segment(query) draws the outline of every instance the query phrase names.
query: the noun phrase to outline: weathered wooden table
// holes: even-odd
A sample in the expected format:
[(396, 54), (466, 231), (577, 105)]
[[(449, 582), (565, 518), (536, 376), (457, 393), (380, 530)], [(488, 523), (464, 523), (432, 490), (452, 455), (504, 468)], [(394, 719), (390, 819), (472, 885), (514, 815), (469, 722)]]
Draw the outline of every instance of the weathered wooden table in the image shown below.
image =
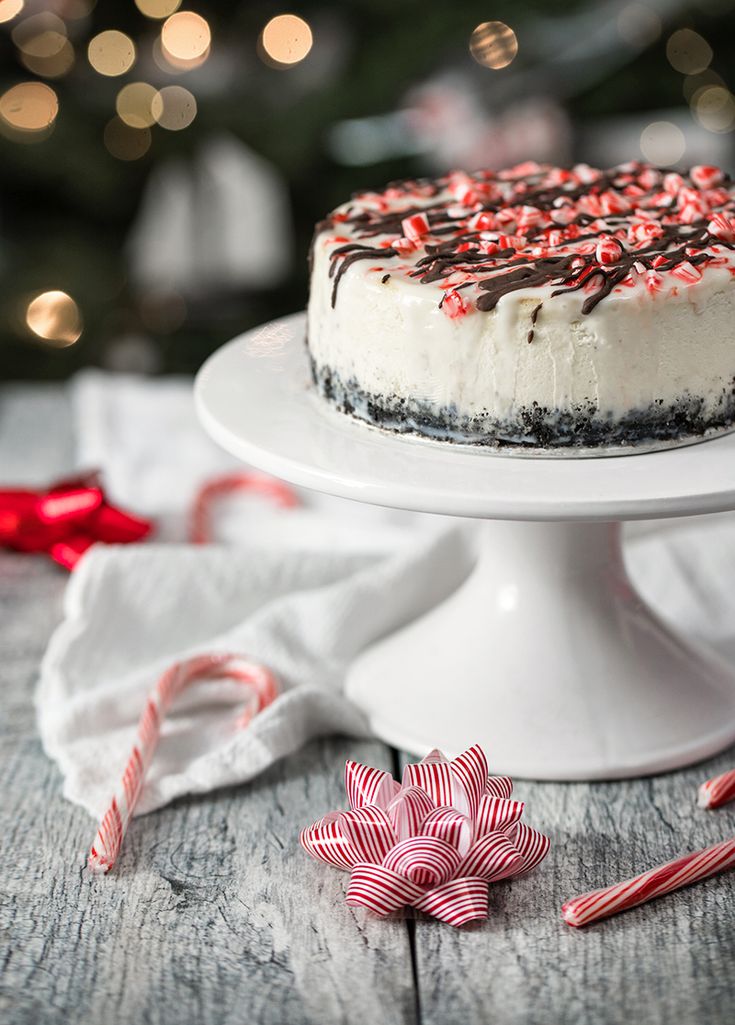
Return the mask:
[[(303, 856), (297, 842), (298, 827), (343, 804), (342, 768), (346, 755), (393, 769), (404, 757), (381, 744), (336, 738), (313, 744), (248, 785), (182, 801), (133, 823), (118, 869), (106, 878), (91, 877), (83, 866), (95, 823), (61, 797), (59, 773), (42, 752), (34, 725), (33, 694), (39, 661), (59, 614), (65, 575), (39, 558), (0, 553), (0, 1020), (11, 1025), (42, 1025), (81, 1020), (96, 1023), (270, 1023), (385, 1023), (540, 1025), (546, 1023), (728, 1025), (735, 1020), (735, 874), (725, 875), (579, 932), (564, 925), (558, 911), (564, 899), (735, 833), (735, 806), (711, 813), (695, 809), (696, 784), (706, 776), (735, 763), (735, 750), (693, 769), (635, 782), (564, 785), (517, 783), (516, 794), (529, 803), (528, 820), (553, 838), (549, 859), (527, 879), (491, 888), (491, 919), (457, 931), (425, 917), (378, 921), (343, 905), (346, 877)], [(68, 407), (62, 388), (12, 387), (0, 392), (0, 482), (41, 482), (65, 472), (71, 464), (72, 442)]]

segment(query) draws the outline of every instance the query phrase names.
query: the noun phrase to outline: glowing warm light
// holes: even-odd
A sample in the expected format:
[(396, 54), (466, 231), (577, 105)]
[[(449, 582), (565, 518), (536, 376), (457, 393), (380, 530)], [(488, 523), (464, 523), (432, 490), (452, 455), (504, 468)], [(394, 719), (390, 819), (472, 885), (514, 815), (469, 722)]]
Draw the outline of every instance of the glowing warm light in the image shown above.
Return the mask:
[(53, 13), (46, 12), (25, 19), (12, 30), (12, 38), (20, 52), (20, 60), (32, 73), (51, 78), (60, 77), (68, 72), (73, 65), (75, 57), (74, 50), (67, 37), (65, 23)]
[(69, 40), (59, 32), (39, 32), (37, 36), (32, 36), (23, 42), (19, 47), (23, 53), (27, 54), (32, 57), (52, 57), (64, 49), (65, 45)]
[(211, 34), (209, 26), (206, 20), (198, 14), (188, 11), (183, 11), (172, 15), (165, 22), (161, 31), (161, 42), (164, 54), (178, 60), (193, 61), (205, 54), (211, 43)]
[(656, 41), (660, 36), (662, 27), (661, 20), (657, 13), (643, 3), (635, 2), (629, 4), (622, 9), (618, 16), (618, 30), (621, 37), (624, 41), (637, 48), (646, 46)]
[(24, 133), (40, 133), (50, 128), (58, 115), (58, 98), (53, 89), (44, 83), (36, 82), (24, 82), (10, 88), (0, 98), (0, 119), (11, 128)]
[(95, 71), (108, 77), (115, 77), (125, 73), (134, 65), (136, 55), (134, 42), (130, 37), (116, 30), (106, 30), (93, 37), (88, 46), (88, 59)]
[(313, 36), (310, 26), (304, 19), (292, 14), (283, 14), (273, 18), (265, 25), (259, 40), (261, 55), (278, 67), (292, 66), (302, 61), (309, 53), (313, 44)]
[(651, 163), (660, 166), (669, 166), (677, 163), (683, 157), (686, 147), (686, 143), (684, 135), (680, 128), (671, 122), (663, 121), (650, 123), (641, 133), (640, 142), (640, 149), (645, 159)]
[(65, 292), (58, 290), (51, 290), (42, 293), (34, 298), (28, 305), (25, 318), (28, 328), (38, 337), (58, 347), (64, 347), (74, 344), (81, 336), (83, 327), (80, 311), (74, 300)]
[(494, 21), (482, 23), (475, 28), (471, 34), (469, 46), (470, 52), (474, 59), (480, 64), (495, 70), (501, 69), (509, 65), (517, 55), (518, 49), (517, 37), (512, 29), (502, 22)]
[(668, 39), (666, 49), (667, 58), (675, 70), (687, 75), (696, 74), (705, 70), (712, 61), (713, 53), (711, 46), (702, 36), (690, 29), (682, 29), (673, 33)]
[(20, 48), (23, 53), (32, 57), (42, 58), (49, 58), (54, 56), (62, 50), (67, 42), (66, 36), (56, 31), (43, 31), (27, 40)]
[(117, 159), (124, 161), (131, 161), (139, 159), (145, 155), (151, 146), (152, 136), (148, 127), (136, 128), (124, 123), (120, 118), (116, 117), (108, 122), (104, 129), (103, 138), (105, 146), (110, 154)]
[(0, 3), (0, 23), (4, 23), (9, 21), (16, 17), (23, 9), (24, 5), (24, 0), (3, 0)]
[(116, 102), (116, 110), (119, 118), (127, 125), (134, 128), (145, 128), (155, 124), (155, 118), (152, 112), (152, 103), (157, 94), (157, 89), (145, 82), (135, 82), (124, 86), (117, 95)]
[(33, 73), (45, 78), (58, 78), (68, 73), (75, 61), (75, 52), (70, 42), (65, 39), (61, 48), (58, 52), (48, 56), (35, 56), (27, 52), (22, 52), (20, 58), (25, 67)]
[(163, 88), (157, 93), (152, 102), (152, 112), (156, 122), (164, 129), (175, 131), (184, 129), (192, 123), (197, 113), (197, 106), (195, 98), (191, 92), (181, 86), (171, 85)]
[(190, 60), (185, 60), (175, 57), (163, 48), (160, 36), (153, 42), (152, 53), (154, 61), (159, 68), (166, 73), (175, 74), (192, 70), (202, 65), (208, 58), (211, 52), (209, 47), (199, 56)]
[(696, 119), (705, 129), (717, 133), (725, 133), (731, 131), (735, 128), (735, 99), (728, 89), (721, 85), (707, 85), (697, 90), (691, 98), (691, 109)]
[(141, 12), (146, 16), (152, 19), (165, 19), (179, 9), (182, 0), (135, 0), (136, 5)]
[(53, 13), (46, 12), (25, 19), (14, 27), (11, 34), (14, 43), (22, 52), (38, 57), (50, 57), (59, 52), (65, 43), (67, 35), (65, 23)]
[(691, 102), (697, 91), (706, 86), (713, 85), (725, 86), (725, 82), (717, 73), (710, 69), (708, 69), (698, 74), (687, 76), (683, 82), (683, 94), (687, 102)]

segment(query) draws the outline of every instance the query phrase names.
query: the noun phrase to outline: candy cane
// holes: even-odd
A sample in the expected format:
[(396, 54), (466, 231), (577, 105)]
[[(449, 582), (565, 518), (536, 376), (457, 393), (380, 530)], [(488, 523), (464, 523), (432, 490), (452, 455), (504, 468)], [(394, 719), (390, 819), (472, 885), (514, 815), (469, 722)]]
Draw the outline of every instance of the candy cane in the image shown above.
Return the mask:
[(706, 781), (700, 787), (698, 793), (698, 806), (713, 809), (735, 799), (735, 768)]
[(250, 662), (239, 656), (227, 654), (197, 656), (173, 665), (163, 673), (149, 697), (137, 727), (137, 736), (118, 788), (100, 824), (88, 858), (88, 866), (93, 873), (104, 874), (109, 872), (118, 858), (126, 831), (142, 790), (146, 774), (154, 755), (160, 735), (161, 726), (173, 701), (194, 682), (225, 677), (244, 684), (252, 691), (252, 700), (239, 720), (239, 726), (246, 726), (254, 715), (273, 701), (279, 688), (275, 678), (264, 666)]
[(603, 918), (614, 915), (719, 873), (735, 866), (735, 837), (718, 844), (682, 857), (618, 884), (581, 895), (565, 903), (562, 907), (562, 915), (567, 924), (576, 927), (584, 926)]
[(261, 494), (270, 499), (278, 506), (286, 508), (298, 505), (299, 501), (294, 491), (282, 481), (267, 475), (249, 472), (238, 472), (217, 477), (204, 484), (197, 494), (192, 509), (189, 533), (190, 542), (201, 544), (212, 542), (210, 525), (211, 507), (214, 500), (238, 491), (248, 491)]

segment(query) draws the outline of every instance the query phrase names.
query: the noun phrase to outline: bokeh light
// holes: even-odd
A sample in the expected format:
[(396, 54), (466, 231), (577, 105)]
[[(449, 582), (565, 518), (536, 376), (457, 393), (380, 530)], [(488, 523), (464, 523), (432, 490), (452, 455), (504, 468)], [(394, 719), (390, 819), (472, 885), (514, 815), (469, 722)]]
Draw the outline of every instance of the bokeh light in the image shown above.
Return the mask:
[(26, 52), (22, 52), (20, 58), (24, 66), (30, 71), (39, 76), (49, 78), (58, 78), (68, 73), (75, 63), (75, 50), (68, 40), (64, 39), (62, 46), (57, 52), (47, 56), (36, 56)]
[(37, 136), (45, 137), (47, 130), (51, 128), (58, 114), (58, 99), (54, 90), (49, 86), (40, 82), (22, 82), (8, 89), (0, 98), (0, 118), (5, 125), (20, 133), (26, 134), (30, 137)]
[(4, 23), (9, 21), (16, 17), (23, 9), (24, 5), (24, 0), (4, 0), (0, 4), (0, 23)]
[(176, 60), (189, 62), (197, 60), (207, 53), (211, 42), (211, 32), (207, 21), (200, 15), (190, 11), (181, 11), (170, 16), (165, 22), (161, 31), (161, 45), (165, 55)]
[(713, 53), (711, 46), (701, 35), (690, 29), (682, 29), (674, 32), (669, 38), (666, 47), (667, 58), (674, 69), (686, 75), (692, 75), (704, 71), (712, 61)]
[(267, 63), (279, 68), (290, 67), (302, 61), (309, 53), (313, 44), (313, 35), (309, 24), (302, 18), (292, 14), (282, 14), (273, 18), (264, 26), (259, 41), (259, 54)]
[(135, 0), (136, 5), (141, 12), (146, 16), (152, 19), (165, 19), (178, 10), (181, 4), (181, 0)]
[(116, 109), (119, 119), (132, 128), (148, 128), (156, 122), (152, 112), (152, 104), (157, 94), (157, 90), (149, 84), (144, 82), (134, 82), (124, 86), (119, 92), (116, 99)]
[(666, 167), (677, 163), (683, 157), (686, 147), (686, 143), (684, 135), (680, 128), (671, 122), (663, 121), (658, 121), (650, 124), (642, 131), (640, 139), (640, 149), (645, 159), (653, 164)]
[(201, 66), (208, 58), (211, 52), (209, 47), (199, 56), (190, 60), (181, 59), (176, 57), (164, 49), (160, 35), (154, 41), (152, 48), (152, 55), (155, 63), (159, 69), (168, 74), (176, 74), (189, 71)]
[(37, 337), (54, 346), (62, 348), (74, 344), (82, 334), (83, 327), (81, 313), (75, 301), (65, 292), (58, 290), (49, 290), (41, 293), (29, 302), (25, 316), (27, 326)]
[(715, 133), (724, 133), (732, 131), (735, 127), (735, 98), (725, 86), (719, 85), (706, 85), (695, 92), (691, 100), (691, 107), (694, 117), (703, 128)]
[(477, 63), (495, 70), (501, 69), (509, 65), (517, 55), (518, 49), (517, 38), (514, 31), (503, 22), (495, 21), (482, 23), (475, 28), (471, 35), (469, 45), (470, 53)]
[(38, 57), (49, 57), (59, 52), (62, 48), (67, 38), (66, 26), (62, 19), (49, 12), (45, 12), (24, 19), (13, 28), (11, 38), (20, 51)]
[(88, 46), (88, 60), (96, 72), (108, 77), (114, 77), (126, 73), (134, 64), (136, 55), (135, 44), (129, 36), (117, 30), (106, 30), (93, 37)]
[(162, 128), (173, 131), (181, 130), (189, 126), (195, 118), (197, 111), (196, 99), (190, 91), (178, 85), (171, 85), (163, 88), (157, 93), (152, 102), (151, 108), (154, 119)]
[(124, 123), (119, 117), (115, 117), (106, 124), (103, 135), (103, 140), (106, 148), (111, 155), (120, 161), (134, 161), (144, 156), (150, 148), (152, 139), (150, 128), (136, 128)]
[(691, 102), (697, 91), (706, 86), (711, 85), (716, 85), (725, 86), (724, 80), (715, 72), (710, 67), (704, 71), (698, 74), (686, 76), (683, 81), (683, 94), (687, 102)]
[(43, 77), (58, 78), (67, 73), (74, 64), (75, 56), (74, 49), (67, 37), (65, 22), (52, 13), (46, 12), (25, 19), (12, 30), (12, 38), (20, 52), (20, 60), (28, 70)]
[(657, 13), (645, 4), (637, 2), (627, 4), (618, 14), (618, 30), (622, 39), (633, 47), (642, 48), (649, 45), (657, 40), (661, 34), (662, 26), (661, 20)]

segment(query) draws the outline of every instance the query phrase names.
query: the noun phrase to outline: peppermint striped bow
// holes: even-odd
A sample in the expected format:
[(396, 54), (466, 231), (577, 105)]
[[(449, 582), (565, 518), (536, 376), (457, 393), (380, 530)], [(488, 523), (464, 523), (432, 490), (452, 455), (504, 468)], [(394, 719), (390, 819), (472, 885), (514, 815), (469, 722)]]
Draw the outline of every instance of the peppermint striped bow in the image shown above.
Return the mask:
[(331, 812), (301, 832), (300, 843), (310, 856), (351, 873), (346, 899), (347, 905), (364, 907), (382, 917), (408, 905), (455, 926), (488, 916), (488, 883), (523, 875), (540, 863), (549, 851), (549, 839), (520, 821), (525, 805), (511, 798), (512, 782), (509, 777), (489, 776), (486, 755), (477, 745), (451, 760), (435, 749), (419, 763), (406, 765), (401, 785), (388, 772), (347, 760), (345, 782), (350, 810)]

